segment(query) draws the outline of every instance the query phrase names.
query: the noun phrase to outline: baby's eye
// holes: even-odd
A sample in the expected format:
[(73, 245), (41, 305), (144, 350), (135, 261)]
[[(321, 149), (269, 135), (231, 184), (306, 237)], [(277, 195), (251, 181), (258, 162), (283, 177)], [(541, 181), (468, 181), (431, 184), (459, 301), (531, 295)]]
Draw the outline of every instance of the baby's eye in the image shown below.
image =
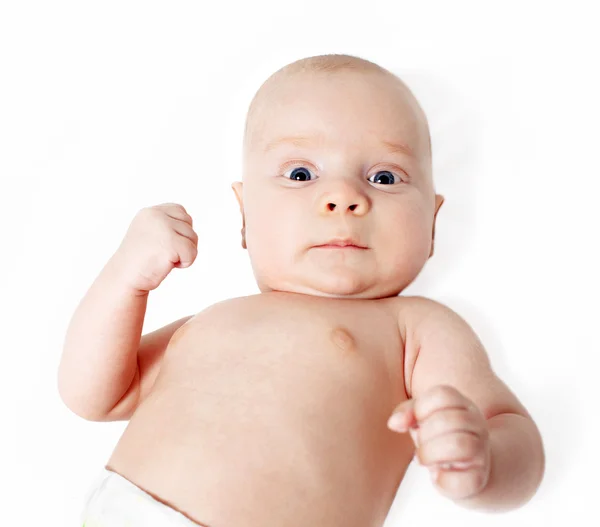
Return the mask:
[[(310, 180), (311, 172), (307, 168), (303, 166), (292, 168), (289, 179), (295, 181), (305, 182)], [(381, 180), (377, 182), (385, 181), (385, 185), (393, 184), (395, 179), (401, 179), (391, 172), (386, 170), (383, 170), (378, 172), (373, 176), (367, 180), (371, 181), (371, 178), (377, 177)], [(287, 171), (283, 174), (285, 178)]]
[[(385, 170), (381, 170), (383, 171), (379, 171), (371, 177), (378, 177), (376, 176), (382, 175), (381, 178), (384, 181), (388, 181), (392, 180), (392, 182), (394, 178), (398, 178), (392, 172)], [(371, 178), (367, 179), (371, 182)], [(385, 183), (388, 184), (393, 184), (391, 183)]]
[[(302, 167), (297, 167), (292, 169), (291, 171), (291, 175), (290, 179), (294, 181), (308, 181), (307, 176), (307, 174), (311, 174), (310, 173), (305, 167), (301, 166)], [(285, 178), (285, 174), (289, 171), (287, 171), (283, 174)]]

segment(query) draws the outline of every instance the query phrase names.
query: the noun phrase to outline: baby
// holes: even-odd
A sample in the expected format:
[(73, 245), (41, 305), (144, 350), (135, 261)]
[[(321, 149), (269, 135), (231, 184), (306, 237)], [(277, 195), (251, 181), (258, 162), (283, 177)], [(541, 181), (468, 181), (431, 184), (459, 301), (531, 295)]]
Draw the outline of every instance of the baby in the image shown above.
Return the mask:
[(527, 410), (493, 371), (481, 342), (468, 324), (448, 307), (423, 297), (398, 296), (418, 275), (433, 253), (435, 219), (444, 199), (433, 190), (430, 138), (425, 114), (406, 85), (394, 74), (367, 60), (347, 55), (327, 55), (298, 60), (275, 73), (261, 86), (249, 108), (244, 139), (244, 181), (232, 184), (242, 215), (242, 248), (247, 249), (260, 294), (226, 300), (141, 337), (148, 296), (175, 267), (188, 268), (197, 256), (197, 240), (191, 218), (180, 204), (165, 204), (142, 209), (133, 220), (123, 240), (75, 311), (67, 332), (58, 375), (59, 392), (65, 404), (80, 417), (94, 421), (129, 420), (128, 426), (95, 484), (90, 488), (82, 518), (86, 527), (176, 525), (219, 527), (374, 527), (383, 525), (412, 457), (429, 470), (436, 490), (462, 507), (491, 511), (511, 510), (526, 503), (536, 492), (545, 469), (541, 435)]

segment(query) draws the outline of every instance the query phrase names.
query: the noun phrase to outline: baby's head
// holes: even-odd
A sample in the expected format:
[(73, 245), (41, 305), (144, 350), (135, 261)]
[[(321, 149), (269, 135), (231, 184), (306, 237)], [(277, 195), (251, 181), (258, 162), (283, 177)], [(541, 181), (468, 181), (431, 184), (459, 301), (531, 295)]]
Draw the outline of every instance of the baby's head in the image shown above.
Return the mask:
[[(433, 252), (436, 215), (444, 197), (435, 194), (432, 178), (430, 137), (425, 114), (406, 85), (392, 73), (369, 61), (348, 55), (326, 55), (297, 61), (277, 71), (260, 87), (248, 110), (243, 149), (243, 181), (232, 184), (242, 215), (242, 246), (248, 249), (254, 274), (261, 292), (283, 291), (337, 298), (379, 298), (395, 296), (415, 279)], [(365, 249), (316, 247), (334, 240), (349, 238)]]

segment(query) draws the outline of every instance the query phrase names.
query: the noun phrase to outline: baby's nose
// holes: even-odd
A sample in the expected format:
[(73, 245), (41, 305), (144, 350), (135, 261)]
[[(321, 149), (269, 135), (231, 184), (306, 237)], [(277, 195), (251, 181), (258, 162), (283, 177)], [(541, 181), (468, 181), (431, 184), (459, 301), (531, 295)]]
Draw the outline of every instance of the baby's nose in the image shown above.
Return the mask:
[[(335, 203), (331, 202), (327, 205), (330, 211), (331, 211), (335, 210), (337, 206)], [(358, 206), (358, 204), (351, 204), (353, 205), (349, 205), (348, 208), (349, 210), (354, 211)]]
[(336, 211), (339, 214), (343, 214), (347, 212), (351, 212), (357, 215), (364, 215), (368, 210), (369, 204), (366, 197), (355, 191), (349, 191), (345, 192), (339, 192), (334, 195), (330, 194), (322, 198), (320, 209), (323, 214), (329, 214)]

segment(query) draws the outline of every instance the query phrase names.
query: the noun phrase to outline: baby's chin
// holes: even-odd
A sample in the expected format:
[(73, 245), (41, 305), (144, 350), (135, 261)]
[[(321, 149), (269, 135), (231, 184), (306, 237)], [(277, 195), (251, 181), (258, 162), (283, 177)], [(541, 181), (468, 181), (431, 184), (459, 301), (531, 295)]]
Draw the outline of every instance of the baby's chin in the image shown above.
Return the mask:
[(397, 296), (401, 289), (400, 287), (392, 287), (379, 283), (371, 283), (367, 284), (349, 280), (344, 280), (339, 277), (330, 277), (330, 280), (321, 280), (317, 281), (313, 279), (310, 283), (287, 282), (268, 285), (258, 283), (261, 292), (285, 292), (302, 294), (327, 298), (362, 299), (373, 299), (384, 298), (392, 296)]

